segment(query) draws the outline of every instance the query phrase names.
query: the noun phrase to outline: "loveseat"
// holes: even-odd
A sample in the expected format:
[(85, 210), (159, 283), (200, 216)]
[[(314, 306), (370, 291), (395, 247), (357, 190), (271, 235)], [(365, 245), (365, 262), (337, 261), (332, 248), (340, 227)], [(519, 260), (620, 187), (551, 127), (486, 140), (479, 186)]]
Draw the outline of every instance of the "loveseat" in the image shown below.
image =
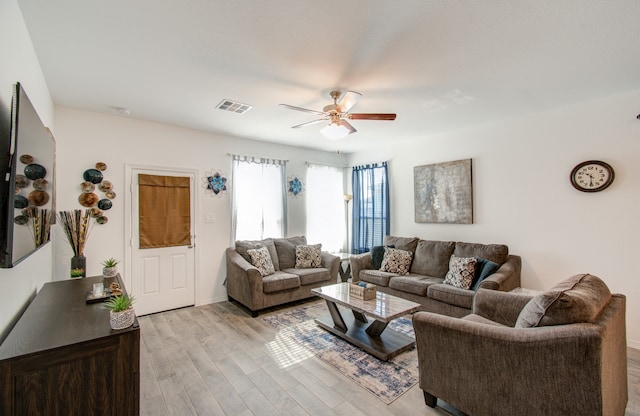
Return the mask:
[(434, 408), (439, 398), (470, 415), (595, 415), (624, 416), (628, 400), (625, 295), (611, 294), (605, 283), (595, 275), (583, 274), (565, 279), (549, 290), (535, 296), (480, 289), (476, 295), (472, 313), (461, 319), (419, 311), (412, 316), (419, 362), (419, 382), (427, 405)]
[[(353, 256), (350, 260), (353, 283), (363, 281), (377, 285), (377, 290), (422, 304), (421, 310), (456, 317), (462, 317), (470, 313), (476, 291), (481, 288), (503, 291), (509, 291), (520, 286), (521, 274), (521, 256), (509, 254), (508, 246), (500, 244), (484, 244), (448, 241), (434, 241), (403, 237), (385, 236), (383, 246), (375, 247), (369, 252)], [(458, 267), (460, 262), (466, 262), (466, 268), (462, 268), (461, 273), (452, 273), (452, 261)], [(390, 254), (399, 254), (399, 259), (390, 259)], [(373, 264), (382, 260), (382, 265)]]
[(226, 249), (227, 278), (226, 283), (229, 301), (236, 301), (248, 308), (254, 318), (263, 309), (315, 296), (311, 289), (336, 282), (341, 258), (321, 251), (321, 244), (308, 245), (305, 235), (297, 237), (268, 239), (256, 241), (236, 241), (235, 247)]

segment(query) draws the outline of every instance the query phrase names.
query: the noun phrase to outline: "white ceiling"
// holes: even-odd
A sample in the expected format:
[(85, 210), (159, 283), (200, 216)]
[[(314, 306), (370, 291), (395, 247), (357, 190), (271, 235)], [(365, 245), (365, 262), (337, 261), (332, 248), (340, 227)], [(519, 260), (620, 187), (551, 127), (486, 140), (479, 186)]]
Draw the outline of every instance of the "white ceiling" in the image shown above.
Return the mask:
[[(128, 108), (132, 117), (230, 135), (332, 151), (350, 152), (369, 147), (380, 141), (420, 137), (640, 88), (640, 0), (400, 0), (335, 0), (313, 1), (291, 0), (132, 0), (85, 1), (79, 0), (18, 0), (53, 99), (57, 105), (115, 114), (114, 106)], [(335, 88), (354, 90), (364, 94), (352, 112), (396, 112), (397, 121), (351, 121), (358, 132), (336, 142), (324, 138), (319, 132), (321, 124), (293, 130), (291, 126), (315, 119), (314, 115), (278, 107), (279, 102), (319, 110), (330, 101), (328, 93)], [(236, 100), (254, 106), (242, 116), (214, 108), (222, 99)], [(634, 118), (640, 108), (629, 108), (629, 118)]]

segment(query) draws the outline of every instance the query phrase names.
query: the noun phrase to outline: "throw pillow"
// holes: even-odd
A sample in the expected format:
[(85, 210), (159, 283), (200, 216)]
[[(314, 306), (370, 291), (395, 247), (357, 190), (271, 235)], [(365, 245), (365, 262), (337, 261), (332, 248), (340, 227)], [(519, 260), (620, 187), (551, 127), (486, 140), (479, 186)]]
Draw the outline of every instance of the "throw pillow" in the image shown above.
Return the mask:
[(300, 269), (305, 268), (317, 268), (321, 267), (321, 244), (316, 244), (314, 245), (297, 245), (295, 249), (296, 254), (296, 258), (295, 267)]
[(413, 252), (386, 247), (381, 265), (380, 270), (385, 272), (396, 273), (400, 275), (407, 275), (409, 272), (413, 255)]
[(248, 256), (249, 254), (251, 260), (251, 264), (259, 270), (262, 276), (267, 276), (275, 273), (274, 266), (271, 257), (267, 248), (265, 247), (261, 247), (257, 249), (251, 249), (247, 250)]
[(470, 289), (475, 273), (477, 263), (477, 259), (474, 257), (459, 257), (452, 255), (449, 262), (449, 270), (445, 276), (444, 283), (463, 289)]
[(385, 247), (395, 248), (395, 245), (389, 245), (385, 246), (376, 246), (372, 247), (370, 252), (371, 254), (371, 269), (376, 270), (380, 270), (381, 266), (384, 256), (385, 251)]
[(606, 284), (596, 276), (588, 274), (582, 274), (573, 276), (562, 281), (549, 290), (531, 299), (520, 312), (515, 325), (516, 328), (525, 328), (588, 322), (594, 322), (601, 311), (610, 302), (611, 294)]
[(499, 269), (500, 265), (496, 263), (486, 259), (480, 257), (476, 257), (477, 261), (475, 275), (471, 287), (471, 289), (475, 291), (479, 288), (480, 284), (485, 278), (494, 273)]

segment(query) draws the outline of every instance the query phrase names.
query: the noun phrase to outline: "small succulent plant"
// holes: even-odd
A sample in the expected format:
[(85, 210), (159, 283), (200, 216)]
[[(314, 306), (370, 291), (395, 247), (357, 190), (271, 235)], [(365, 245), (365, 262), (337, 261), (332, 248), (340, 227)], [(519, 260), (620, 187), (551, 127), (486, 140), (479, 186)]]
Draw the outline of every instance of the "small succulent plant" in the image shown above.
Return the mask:
[(103, 261), (102, 264), (104, 267), (108, 267), (108, 268), (117, 266), (117, 265), (119, 262), (120, 261), (112, 257), (108, 259)]
[(135, 298), (132, 294), (131, 296), (127, 295), (120, 295), (111, 298), (104, 303), (104, 307), (114, 312), (121, 312), (127, 310), (132, 307), (132, 306), (135, 301)]

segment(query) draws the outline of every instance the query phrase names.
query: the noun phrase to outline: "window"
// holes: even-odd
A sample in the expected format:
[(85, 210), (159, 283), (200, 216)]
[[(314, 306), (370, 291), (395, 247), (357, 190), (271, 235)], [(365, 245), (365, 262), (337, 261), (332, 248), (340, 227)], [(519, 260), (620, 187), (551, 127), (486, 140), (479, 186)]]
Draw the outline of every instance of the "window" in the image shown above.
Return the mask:
[(343, 196), (344, 178), (344, 169), (327, 166), (308, 164), (306, 185), (307, 239), (310, 243), (321, 243), (323, 251), (334, 252), (342, 252), (346, 244), (346, 215)]
[(233, 155), (232, 174), (232, 236), (233, 240), (257, 240), (265, 238), (277, 238), (286, 236), (286, 202), (284, 188), (285, 184), (284, 177), (286, 161), (255, 158)]
[(389, 203), (389, 194), (387, 162), (383, 162), (380, 166), (377, 164), (353, 167), (352, 181), (354, 210), (352, 252), (357, 254), (370, 251), (371, 247), (378, 245), (382, 245), (384, 237), (389, 234), (390, 228)]

